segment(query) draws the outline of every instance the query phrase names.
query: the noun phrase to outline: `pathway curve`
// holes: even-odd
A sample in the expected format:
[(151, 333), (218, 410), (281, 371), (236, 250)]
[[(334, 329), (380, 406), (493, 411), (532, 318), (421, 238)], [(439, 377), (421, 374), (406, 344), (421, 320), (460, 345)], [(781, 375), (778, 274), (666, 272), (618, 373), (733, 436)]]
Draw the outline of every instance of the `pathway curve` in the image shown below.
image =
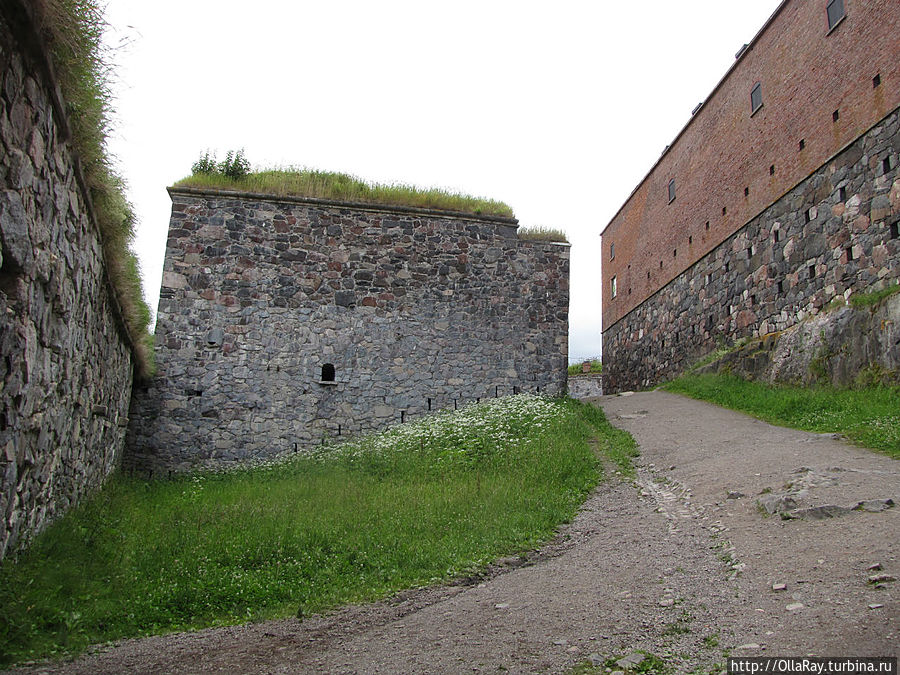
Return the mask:
[[(900, 581), (869, 582), (870, 577), (900, 577), (900, 508), (887, 508), (886, 499), (900, 500), (900, 462), (849, 445), (832, 437), (779, 428), (723, 409), (667, 393), (655, 392), (598, 399), (612, 422), (634, 434), (641, 447), (637, 481), (606, 480), (554, 542), (527, 561), (504, 560), (481, 580), (406, 593), (376, 605), (351, 607), (303, 621), (289, 620), (127, 641), (69, 663), (30, 669), (31, 673), (396, 673), (565, 672), (579, 662), (625, 656), (643, 649), (665, 660), (677, 672), (718, 672), (725, 649), (736, 655), (900, 655)], [(759, 500), (777, 513), (769, 516)], [(860, 510), (842, 510), (866, 502)]]

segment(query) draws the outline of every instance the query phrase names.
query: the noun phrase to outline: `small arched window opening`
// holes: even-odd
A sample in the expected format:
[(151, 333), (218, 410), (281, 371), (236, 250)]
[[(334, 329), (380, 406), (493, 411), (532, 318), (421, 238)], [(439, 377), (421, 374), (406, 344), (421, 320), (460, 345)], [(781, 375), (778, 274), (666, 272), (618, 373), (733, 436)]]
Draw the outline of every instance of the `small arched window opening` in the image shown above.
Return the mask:
[(321, 381), (326, 382), (334, 382), (336, 373), (334, 364), (327, 363), (322, 366), (321, 373)]

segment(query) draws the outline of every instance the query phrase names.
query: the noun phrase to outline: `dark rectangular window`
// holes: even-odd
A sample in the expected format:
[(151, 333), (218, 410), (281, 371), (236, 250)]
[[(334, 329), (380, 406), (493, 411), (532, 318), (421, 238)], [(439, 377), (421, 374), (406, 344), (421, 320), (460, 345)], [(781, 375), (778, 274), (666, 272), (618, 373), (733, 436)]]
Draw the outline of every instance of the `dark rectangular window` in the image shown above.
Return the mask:
[(900, 238), (900, 221), (896, 221), (890, 225), (890, 238), (895, 239)]
[(775, 229), (773, 234), (774, 238), (774, 242), (777, 243), (780, 241), (780, 230)]
[(839, 110), (835, 110), (832, 115), (833, 121), (833, 122), (837, 122), (839, 119), (840, 115)]
[(710, 229), (710, 222), (708, 221), (706, 221), (705, 225), (705, 229), (708, 230)]
[(689, 236), (689, 245), (692, 245), (692, 236)]
[(839, 202), (845, 202), (846, 200), (846, 187), (843, 187), (839, 188)]
[(779, 295), (783, 294), (783, 282), (778, 280), (777, 285), (777, 291)]
[(615, 298), (617, 294), (617, 280), (616, 276), (612, 276), (610, 284), (611, 294), (611, 298)]
[(745, 187), (744, 190), (744, 195), (745, 197), (749, 196), (749, 187)]
[(882, 164), (883, 173), (887, 173), (890, 171), (891, 167), (890, 157), (888, 156), (884, 158), (883, 157)]
[(873, 78), (872, 80), (873, 88), (878, 88), (876, 87), (880, 86), (881, 82), (880, 74), (876, 74)]
[(805, 148), (805, 141), (804, 139), (800, 139), (798, 146), (801, 151)]
[(771, 165), (769, 169), (770, 176), (775, 174), (775, 165)]
[(762, 105), (761, 83), (756, 83), (751, 91), (751, 114), (755, 113)]
[(814, 279), (816, 275), (815, 265), (809, 265), (808, 268), (808, 273), (809, 279)]
[(833, 29), (845, 16), (843, 0), (830, 0), (827, 5), (826, 9), (828, 22), (828, 26), (829, 30)]
[(614, 243), (610, 243), (610, 260), (613, 260), (615, 257), (615, 250)]
[(670, 204), (675, 198), (675, 180), (671, 179), (668, 184), (668, 200)]

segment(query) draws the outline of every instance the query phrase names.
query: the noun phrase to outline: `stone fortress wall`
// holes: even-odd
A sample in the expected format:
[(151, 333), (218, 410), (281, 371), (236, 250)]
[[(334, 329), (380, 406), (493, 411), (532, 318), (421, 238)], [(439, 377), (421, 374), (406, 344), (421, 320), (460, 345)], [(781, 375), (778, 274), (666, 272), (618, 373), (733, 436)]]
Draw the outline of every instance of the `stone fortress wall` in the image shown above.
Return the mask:
[(106, 278), (100, 235), (93, 218), (88, 194), (71, 144), (65, 110), (53, 73), (27, 3), (5, 0), (0, 7), (0, 144), (3, 158), (0, 167), (0, 393), (0, 558), (15, 550), (103, 481), (120, 460), (127, 426), (133, 373), (131, 344)]
[(834, 298), (900, 280), (900, 170), (900, 108), (887, 117), (642, 304), (604, 332), (604, 353), (616, 355), (604, 361), (605, 384), (609, 392), (645, 387), (679, 373), (723, 342), (781, 331), (817, 313)]
[(175, 470), (261, 459), (399, 423), (434, 410), (456, 408), (476, 399), (524, 392), (561, 393), (565, 391), (568, 342), (569, 245), (518, 240), (515, 220), (408, 208), (350, 204), (172, 187), (172, 208), (156, 334), (157, 376), (149, 385), (136, 388), (129, 439), (128, 465), (141, 470)]

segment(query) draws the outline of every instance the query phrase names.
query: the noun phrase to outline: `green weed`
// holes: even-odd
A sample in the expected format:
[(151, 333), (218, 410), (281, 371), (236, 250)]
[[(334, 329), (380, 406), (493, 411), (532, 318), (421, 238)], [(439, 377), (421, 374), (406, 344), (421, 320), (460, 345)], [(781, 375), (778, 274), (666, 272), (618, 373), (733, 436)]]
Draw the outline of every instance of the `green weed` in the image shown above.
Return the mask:
[(107, 273), (122, 311), (124, 321), (132, 340), (139, 374), (149, 376), (154, 370), (152, 340), (148, 330), (151, 312), (144, 301), (138, 262), (131, 249), (134, 237), (135, 215), (125, 196), (123, 179), (116, 173), (106, 152), (106, 138), (110, 128), (111, 100), (108, 77), (111, 70), (111, 59), (101, 40), (106, 25), (100, 4), (95, 0), (36, 0), (33, 7), (48, 47), (66, 107), (72, 132), (71, 141), (74, 152), (80, 159), (96, 222), (100, 231)]
[(854, 389), (837, 389), (825, 386), (809, 388), (785, 386), (771, 386), (745, 380), (733, 375), (684, 375), (663, 387), (667, 390), (708, 401), (749, 414), (774, 424), (821, 433), (840, 433), (856, 444), (883, 452), (895, 458), (900, 458), (900, 388), (873, 386)]
[(215, 164), (215, 157), (206, 152), (194, 165), (194, 174), (176, 182), (174, 187), (187, 187), (232, 190), (281, 196), (296, 196), (341, 201), (427, 208), (513, 218), (512, 208), (502, 202), (436, 189), (425, 189), (410, 185), (369, 183), (359, 178), (347, 174), (292, 167), (261, 170), (242, 174), (226, 174), (221, 165), (216, 165), (218, 170), (214, 172), (207, 171), (210, 163)]
[(563, 243), (570, 243), (567, 235), (562, 229), (544, 226), (530, 226), (525, 228), (521, 228), (517, 231), (517, 235), (520, 240), (535, 241), (541, 241)]
[(191, 475), (151, 482), (120, 476), (37, 538), (27, 553), (0, 565), (0, 664), (77, 652), (89, 644), (127, 637), (315, 613), (343, 603), (372, 601), (404, 588), (426, 585), (481, 569), (499, 556), (529, 550), (549, 538), (560, 523), (568, 521), (601, 475), (594, 437), (617, 458), (627, 444), (598, 409), (576, 401), (523, 396), (489, 400), (454, 413), (439, 413), (350, 444), (321, 449), (315, 456), (287, 458), (248, 469)]
[(875, 306), (888, 297), (892, 296), (900, 292), (900, 283), (891, 285), (879, 290), (866, 293), (858, 293), (853, 295), (849, 298), (849, 302), (853, 307), (862, 308)]

